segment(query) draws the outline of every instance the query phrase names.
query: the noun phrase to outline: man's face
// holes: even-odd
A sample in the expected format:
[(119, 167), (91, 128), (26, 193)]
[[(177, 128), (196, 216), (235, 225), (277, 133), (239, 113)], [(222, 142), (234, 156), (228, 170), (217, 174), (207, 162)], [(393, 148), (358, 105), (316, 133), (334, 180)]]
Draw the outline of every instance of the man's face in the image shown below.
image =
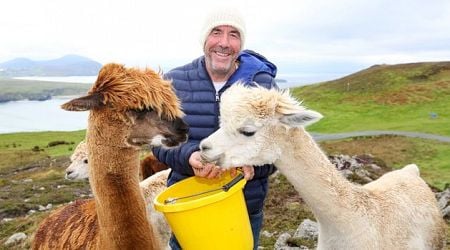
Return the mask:
[(226, 25), (222, 25), (214, 28), (208, 36), (205, 42), (204, 47), (205, 58), (206, 62), (206, 66), (210, 74), (217, 75), (228, 75), (233, 72), (234, 72), (235, 68), (234, 63), (237, 58), (239, 52), (241, 47), (241, 39), (238, 30), (231, 26)]

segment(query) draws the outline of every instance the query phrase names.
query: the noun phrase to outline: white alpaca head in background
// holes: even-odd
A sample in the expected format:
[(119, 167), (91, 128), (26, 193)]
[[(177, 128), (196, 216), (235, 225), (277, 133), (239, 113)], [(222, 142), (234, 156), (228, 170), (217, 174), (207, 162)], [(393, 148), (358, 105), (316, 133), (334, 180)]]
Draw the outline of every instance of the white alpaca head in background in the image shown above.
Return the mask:
[[(66, 169), (65, 179), (69, 180), (87, 180), (89, 177), (89, 171), (88, 152), (87, 145), (85, 141), (81, 141), (75, 149), (73, 153), (70, 157), (71, 163)], [(164, 164), (159, 161), (151, 153), (141, 160), (140, 175), (142, 180), (147, 178), (147, 177), (151, 176), (157, 172), (167, 169), (167, 165)]]
[(280, 146), (274, 142), (276, 130), (309, 125), (321, 119), (323, 115), (314, 111), (308, 110), (292, 97), (287, 90), (281, 91), (275, 89), (269, 90), (261, 87), (251, 88), (246, 87), (240, 84), (236, 84), (231, 87), (222, 95), (220, 112), (222, 117), (228, 118), (220, 120), (220, 129), (202, 141), (200, 148), (206, 161), (215, 162), (219, 166), (226, 168), (234, 166), (249, 165), (260, 165), (272, 163), (279, 159), (282, 152)]
[(71, 164), (67, 167), (66, 171), (65, 178), (69, 180), (84, 179), (88, 179), (89, 175), (88, 155), (87, 148), (85, 141), (81, 141), (75, 149), (73, 153), (70, 158), (71, 162)]

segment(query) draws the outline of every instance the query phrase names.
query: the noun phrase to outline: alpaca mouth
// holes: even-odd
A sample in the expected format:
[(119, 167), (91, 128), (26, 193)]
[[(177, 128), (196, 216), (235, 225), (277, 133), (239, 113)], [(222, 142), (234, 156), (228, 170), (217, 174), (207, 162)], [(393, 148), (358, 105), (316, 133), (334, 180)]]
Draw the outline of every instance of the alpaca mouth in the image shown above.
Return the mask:
[(213, 157), (209, 157), (204, 153), (202, 153), (200, 154), (201, 160), (204, 163), (214, 163), (216, 165), (220, 165), (220, 156)]
[(142, 146), (147, 145), (152, 142), (151, 141), (149, 138), (130, 138), (128, 141), (128, 142), (130, 145), (142, 147)]
[(187, 138), (187, 136), (183, 136), (185, 137), (175, 137), (177, 138), (171, 137), (166, 137), (166, 138), (162, 140), (162, 144), (166, 147), (176, 147), (180, 145), (185, 142), (186, 142)]

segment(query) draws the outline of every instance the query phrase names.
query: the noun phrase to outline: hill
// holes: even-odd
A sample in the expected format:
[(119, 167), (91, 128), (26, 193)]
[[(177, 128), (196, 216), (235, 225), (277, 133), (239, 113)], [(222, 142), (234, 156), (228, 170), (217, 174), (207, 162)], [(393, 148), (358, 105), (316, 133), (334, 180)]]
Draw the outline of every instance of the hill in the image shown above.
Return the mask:
[(6, 62), (0, 63), (0, 76), (9, 77), (34, 76), (86, 76), (97, 75), (102, 65), (99, 63), (86, 57), (75, 55), (67, 55), (57, 59), (37, 61), (31, 60), (27, 58), (17, 58)]
[(61, 82), (53, 82), (41, 81), (25, 80), (6, 78), (0, 78), (0, 103), (5, 102), (22, 100), (26, 99), (31, 100), (40, 100), (40, 101), (49, 99), (53, 96), (70, 95), (80, 95), (85, 93), (90, 89), (90, 84), (77, 83)]
[(323, 113), (325, 117), (322, 121), (310, 127), (311, 130), (329, 133), (365, 130), (400, 130), (439, 134), (450, 136), (450, 108), (450, 62), (426, 62), (424, 63), (417, 63), (390, 65), (377, 65), (336, 80), (305, 86), (293, 89), (293, 94), (301, 100), (308, 106)]

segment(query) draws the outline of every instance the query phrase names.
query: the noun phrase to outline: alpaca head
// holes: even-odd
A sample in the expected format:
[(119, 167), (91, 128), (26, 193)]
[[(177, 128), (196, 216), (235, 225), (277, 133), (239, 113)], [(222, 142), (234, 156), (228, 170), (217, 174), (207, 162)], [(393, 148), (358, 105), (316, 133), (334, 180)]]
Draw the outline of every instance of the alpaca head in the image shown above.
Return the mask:
[(65, 178), (69, 180), (88, 179), (89, 175), (88, 174), (89, 172), (88, 155), (86, 142), (83, 141), (78, 144), (70, 158), (71, 163), (66, 169), (66, 173)]
[(274, 90), (276, 89), (269, 90), (262, 87), (246, 87), (240, 84), (235, 84), (222, 95), (220, 111), (221, 112), (220, 129), (203, 140), (200, 145), (202, 156), (206, 161), (213, 162), (222, 167), (227, 168), (234, 166), (251, 165), (260, 165), (272, 163), (279, 159), (282, 153), (282, 148), (279, 142), (280, 133), (284, 133), (290, 129), (309, 125), (319, 120), (323, 116), (315, 111), (307, 110), (286, 91)]
[(142, 70), (134, 68), (126, 68), (122, 65), (116, 64), (106, 64), (100, 71), (96, 81), (86, 96), (74, 99), (62, 105), (62, 108), (71, 111), (81, 111), (90, 110), (89, 122), (90, 126), (89, 131), (90, 135), (103, 138), (105, 142), (119, 143), (121, 147), (137, 147), (148, 144), (152, 146), (165, 146), (169, 147), (176, 146), (186, 141), (188, 128), (181, 118), (183, 114), (178, 100), (174, 92), (170, 82), (163, 80), (159, 74), (149, 69)]

